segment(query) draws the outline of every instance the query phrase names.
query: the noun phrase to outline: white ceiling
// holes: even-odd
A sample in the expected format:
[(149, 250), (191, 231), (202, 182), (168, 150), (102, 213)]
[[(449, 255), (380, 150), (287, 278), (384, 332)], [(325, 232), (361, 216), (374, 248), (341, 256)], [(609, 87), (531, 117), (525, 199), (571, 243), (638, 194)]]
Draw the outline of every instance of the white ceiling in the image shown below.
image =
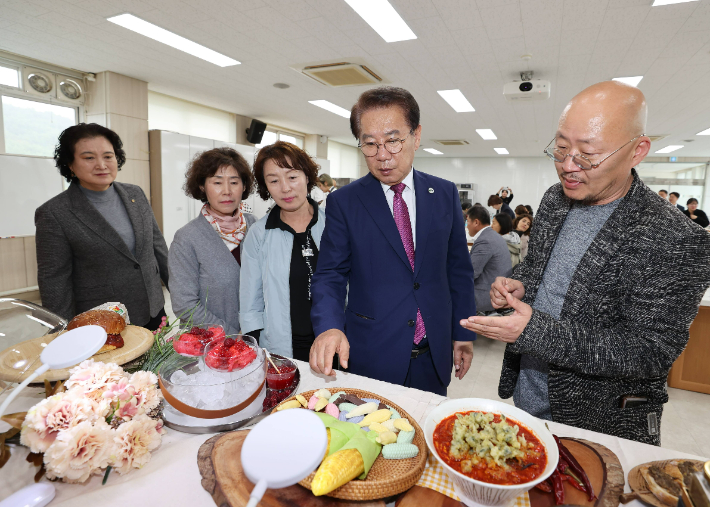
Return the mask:
[[(436, 147), (449, 156), (496, 156), (493, 147), (506, 147), (512, 156), (539, 156), (554, 133), (558, 115), (571, 97), (588, 85), (614, 77), (644, 75), (639, 87), (646, 95), (650, 109), (648, 133), (671, 135), (653, 146), (654, 151), (672, 143), (687, 145), (673, 156), (710, 156), (710, 136), (694, 136), (710, 126), (710, 0), (650, 8), (652, 0), (390, 0), (419, 39), (386, 44), (343, 0), (0, 0), (0, 49), (87, 72), (110, 70), (147, 81), (151, 89), (307, 133), (316, 133), (353, 144), (347, 120), (307, 103), (322, 98), (349, 109), (365, 87), (337, 89), (326, 87), (290, 69), (292, 64), (362, 58), (391, 84), (410, 89), (422, 109), (423, 147)], [(221, 68), (109, 23), (106, 18), (128, 12), (243, 62), (238, 66)], [(539, 103), (510, 105), (502, 97), (502, 86), (528, 68), (552, 84), (552, 99)], [(459, 87), (477, 111), (456, 114), (435, 91)], [(462, 138), (472, 143), (465, 147), (440, 147), (430, 140)], [(492, 128), (499, 139), (485, 142), (475, 133), (475, 128)], [(272, 87), (276, 81), (292, 85), (284, 91)], [(525, 53), (533, 54), (529, 64), (519, 58)]]

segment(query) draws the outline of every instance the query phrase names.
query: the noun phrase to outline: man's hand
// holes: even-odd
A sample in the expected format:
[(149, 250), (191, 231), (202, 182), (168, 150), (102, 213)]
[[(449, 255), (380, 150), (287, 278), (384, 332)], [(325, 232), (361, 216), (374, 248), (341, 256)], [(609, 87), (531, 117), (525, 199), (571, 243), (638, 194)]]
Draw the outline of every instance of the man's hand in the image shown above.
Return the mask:
[(310, 350), (309, 361), (310, 366), (315, 372), (331, 376), (336, 376), (335, 372), (332, 368), (333, 359), (336, 352), (339, 356), (340, 364), (343, 368), (347, 368), (349, 355), (349, 343), (345, 334), (341, 331), (337, 329), (331, 329), (319, 335), (315, 340)]
[(510, 306), (507, 300), (507, 295), (510, 294), (517, 300), (521, 300), (526, 292), (522, 282), (514, 279), (502, 277), (497, 277), (491, 287), (490, 294), (492, 306), (496, 309), (506, 308)]
[(460, 321), (462, 327), (486, 337), (507, 343), (514, 343), (522, 333), (532, 317), (532, 310), (531, 306), (514, 297), (511, 293), (507, 293), (507, 304), (515, 310), (511, 315), (500, 317), (491, 317), (473, 316)]
[(469, 341), (454, 341), (453, 350), (454, 348), (454, 364), (456, 371), (455, 378), (463, 379), (470, 367), (473, 355), (473, 342)]

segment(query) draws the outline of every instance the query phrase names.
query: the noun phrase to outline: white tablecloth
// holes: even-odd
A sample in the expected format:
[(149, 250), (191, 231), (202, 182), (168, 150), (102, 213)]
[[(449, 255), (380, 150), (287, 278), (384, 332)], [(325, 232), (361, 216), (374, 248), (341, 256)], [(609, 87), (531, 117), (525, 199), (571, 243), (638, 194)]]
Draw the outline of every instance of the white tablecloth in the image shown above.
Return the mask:
[[(152, 456), (152, 460), (142, 469), (134, 471), (124, 477), (112, 472), (106, 485), (101, 486), (101, 477), (92, 477), (86, 484), (75, 485), (56, 483), (57, 495), (50, 505), (54, 507), (109, 507), (151, 507), (167, 505), (197, 507), (215, 507), (212, 498), (202, 487), (197, 464), (197, 452), (202, 443), (213, 436), (187, 434), (168, 429), (161, 446)], [(307, 363), (299, 362), (301, 377), (300, 392), (325, 387), (332, 391), (339, 387), (362, 389), (376, 393), (398, 404), (422, 425), (430, 411), (446, 398), (433, 394), (338, 371), (336, 379), (314, 374)], [(549, 423), (550, 429), (559, 436), (582, 438), (605, 445), (617, 455), (626, 473), (638, 464), (648, 461), (675, 458), (704, 459), (673, 450), (656, 447), (555, 423)], [(11, 460), (0, 471), (0, 500), (24, 486), (32, 483), (36, 468), (24, 461), (27, 451), (24, 447), (14, 447)], [(38, 389), (30, 389), (20, 395), (10, 407), (8, 413), (25, 411), (43, 398), (44, 393)], [(642, 507), (641, 502), (633, 501), (629, 506)], [(0, 422), (0, 431), (5, 431), (8, 426)]]

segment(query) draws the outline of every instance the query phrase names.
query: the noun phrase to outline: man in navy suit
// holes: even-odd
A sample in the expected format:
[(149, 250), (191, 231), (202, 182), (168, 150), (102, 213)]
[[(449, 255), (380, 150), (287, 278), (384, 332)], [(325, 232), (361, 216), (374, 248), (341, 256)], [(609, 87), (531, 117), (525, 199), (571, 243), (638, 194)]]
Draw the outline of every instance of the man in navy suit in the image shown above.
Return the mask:
[(402, 88), (383, 87), (363, 92), (351, 113), (351, 130), (365, 156), (370, 174), (329, 195), (327, 220), (320, 248), (318, 266), (312, 282), (313, 305), (311, 315), (316, 338), (310, 353), (310, 367), (319, 374), (336, 375), (331, 366), (334, 355), (338, 354), (341, 366), (357, 374), (446, 396), (453, 366), (459, 379), (464, 377), (471, 363), (475, 334), (458, 325), (459, 320), (475, 314), (473, 270), (468, 254), (458, 191), (452, 182), (413, 170), (412, 162), (420, 141), (419, 107), (411, 94)]

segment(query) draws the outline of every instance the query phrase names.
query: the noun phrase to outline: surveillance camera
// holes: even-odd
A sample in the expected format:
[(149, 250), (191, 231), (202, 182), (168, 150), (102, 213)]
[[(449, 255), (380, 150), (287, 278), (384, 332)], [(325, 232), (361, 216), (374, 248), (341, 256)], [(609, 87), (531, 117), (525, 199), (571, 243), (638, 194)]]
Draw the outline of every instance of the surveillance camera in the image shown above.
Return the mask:
[(525, 81), (527, 82), (522, 82), (519, 86), (519, 90), (522, 92), (528, 92), (532, 90), (533, 88), (533, 84), (530, 82)]

